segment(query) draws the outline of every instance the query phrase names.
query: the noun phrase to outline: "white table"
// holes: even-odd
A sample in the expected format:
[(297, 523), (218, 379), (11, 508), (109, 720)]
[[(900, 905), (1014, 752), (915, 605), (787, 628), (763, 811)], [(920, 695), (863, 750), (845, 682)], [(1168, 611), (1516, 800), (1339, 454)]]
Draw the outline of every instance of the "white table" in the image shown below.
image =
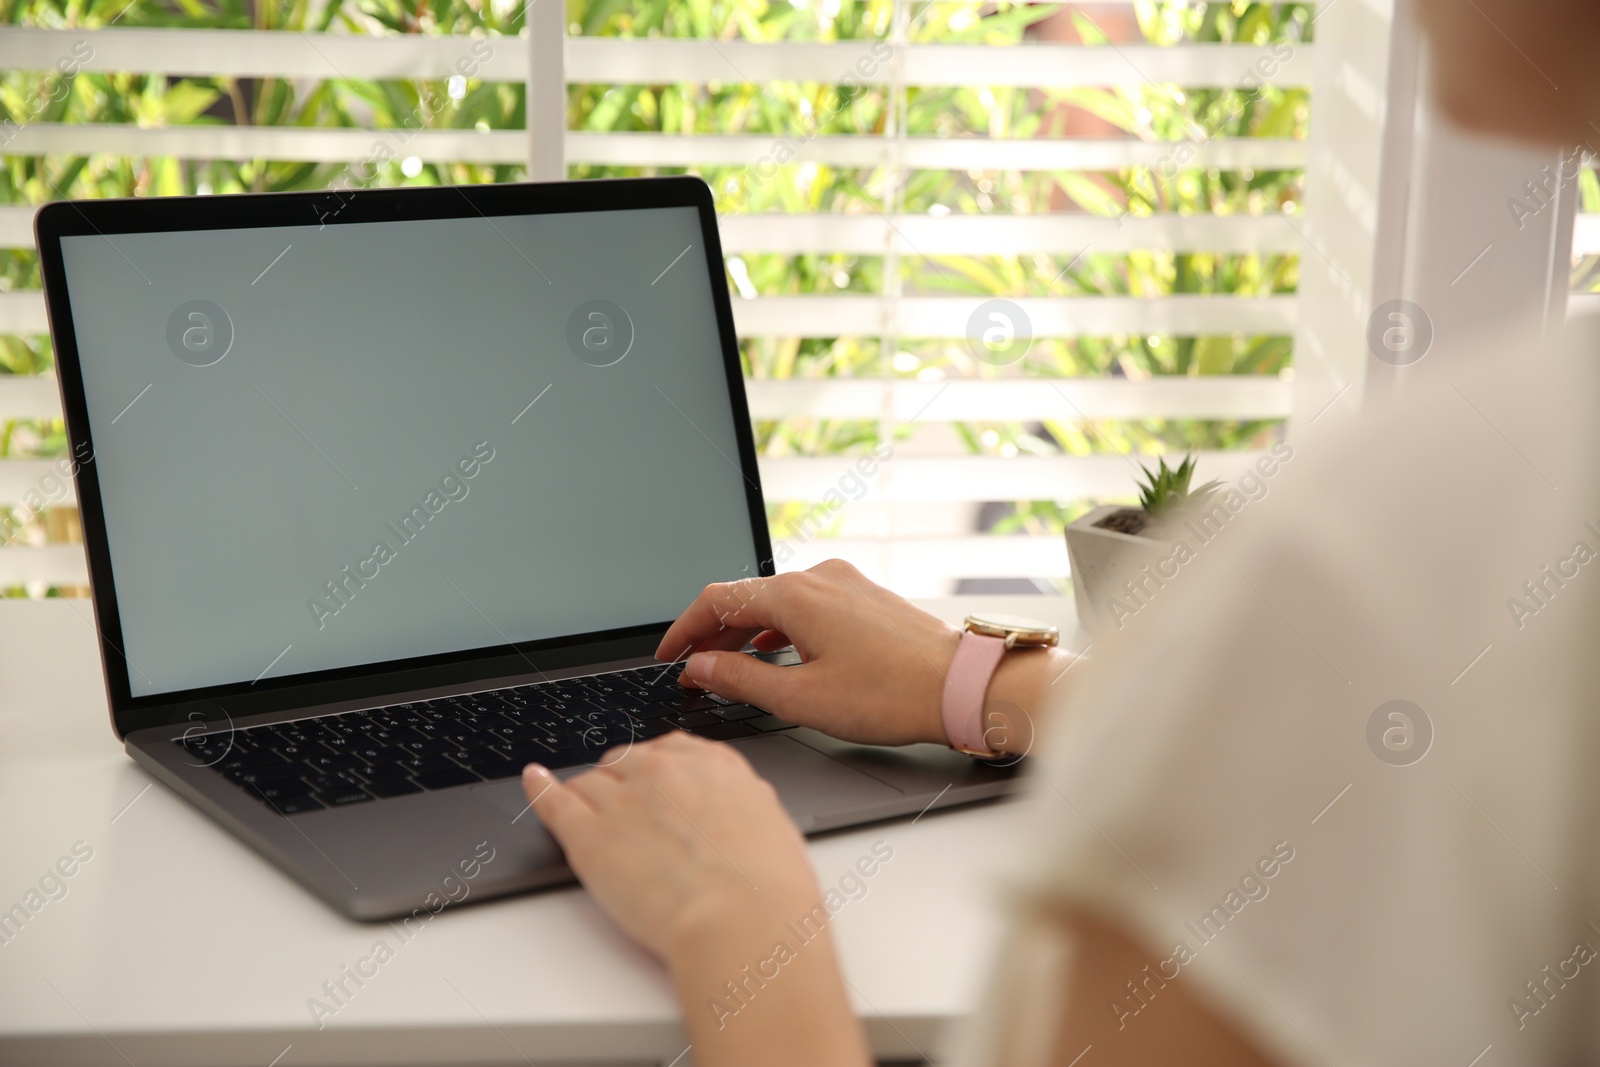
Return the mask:
[[(314, 1064), (672, 1063), (686, 1045), (663, 969), (631, 945), (576, 888), (447, 910), (404, 945), (389, 926), (344, 920), (127, 759), (110, 728), (87, 601), (0, 602), (0, 912), (17, 904), (78, 841), (94, 853), (0, 950), (0, 1063), (303, 1067)], [(880, 1059), (938, 1057), (949, 1027), (974, 1002), (998, 924), (988, 880), (1005, 806), (985, 805), (833, 835), (810, 843), (811, 858), (823, 883), (835, 882), (876, 840), (889, 841), (895, 857), (832, 922), (855, 1004)], [(306, 1002), (382, 938), (396, 953), (319, 1032)], [(1047, 618), (1077, 633), (1068, 598), (988, 597), (924, 602), (952, 621), (979, 607)]]

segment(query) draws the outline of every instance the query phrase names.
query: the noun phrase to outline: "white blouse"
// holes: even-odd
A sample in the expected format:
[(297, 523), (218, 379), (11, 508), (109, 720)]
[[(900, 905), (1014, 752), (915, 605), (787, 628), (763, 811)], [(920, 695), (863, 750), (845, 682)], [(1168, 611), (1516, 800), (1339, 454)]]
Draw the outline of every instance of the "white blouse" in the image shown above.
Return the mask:
[[(1258, 494), (1163, 587), (1150, 587), (1121, 632), (1095, 641), (1088, 661), (1071, 672), (1028, 801), (1018, 807), (1016, 867), (1005, 881), (1016, 918), (991, 1005), (979, 1013), (963, 1062), (1032, 1066), (1050, 1050), (1066, 949), (1045, 917), (1065, 906), (1097, 912), (1146, 948), (1157, 980), (1186, 982), (1262, 1049), (1290, 1066), (1562, 1064), (1600, 1060), (1600, 572), (1600, 331), (1583, 323), (1547, 353), (1498, 352), (1491, 360), (1435, 350), (1392, 412), (1355, 418), (1302, 442)], [(1141, 971), (1136, 991), (1104, 1008), (1128, 1028), (1163, 986)]]

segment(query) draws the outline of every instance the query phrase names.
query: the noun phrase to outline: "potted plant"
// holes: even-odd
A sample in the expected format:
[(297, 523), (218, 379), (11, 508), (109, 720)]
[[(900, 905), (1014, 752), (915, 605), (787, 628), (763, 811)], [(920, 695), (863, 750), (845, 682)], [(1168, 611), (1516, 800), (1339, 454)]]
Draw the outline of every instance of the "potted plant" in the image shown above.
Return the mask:
[(1177, 467), (1169, 467), (1162, 457), (1155, 471), (1142, 467), (1145, 482), (1139, 486), (1140, 506), (1108, 505), (1096, 508), (1067, 526), (1065, 533), (1079, 622), (1089, 633), (1097, 635), (1122, 629), (1129, 617), (1138, 613), (1194, 554), (1184, 539), (1173, 536), (1185, 517), (1219, 490), (1221, 483), (1215, 480), (1191, 489), (1196, 459), (1190, 454)]

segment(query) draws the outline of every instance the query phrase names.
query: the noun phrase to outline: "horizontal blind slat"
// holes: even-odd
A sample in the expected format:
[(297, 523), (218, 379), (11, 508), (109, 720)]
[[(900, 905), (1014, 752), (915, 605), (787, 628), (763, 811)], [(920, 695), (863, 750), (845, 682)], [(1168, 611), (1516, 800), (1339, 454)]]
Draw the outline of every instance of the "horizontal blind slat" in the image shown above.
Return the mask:
[[(879, 472), (867, 479), (869, 497), (892, 502), (972, 502), (1018, 500), (1072, 500), (1088, 498), (1132, 498), (1139, 460), (1153, 461), (1154, 457), (1097, 454), (1086, 456), (1022, 456), (1006, 459), (990, 456), (896, 456), (882, 464)], [(819, 501), (830, 491), (838, 491), (840, 478), (855, 468), (856, 458), (848, 456), (763, 458), (759, 462), (764, 495), (768, 501)], [(1242, 451), (1199, 452), (1198, 465), (1206, 478), (1234, 479), (1246, 472), (1263, 453)]]
[[(1223, 296), (1181, 295), (1151, 298), (1120, 297), (1016, 298), (1012, 300), (1030, 320), (1034, 338), (1163, 333), (1187, 335), (1254, 334), (1292, 334), (1298, 307), (1294, 295), (1253, 298)], [(893, 333), (908, 338), (960, 338), (966, 335), (968, 319), (987, 299), (980, 297), (783, 296), (733, 300), (736, 331), (742, 336), (823, 337)]]
[(895, 420), (925, 422), (982, 420), (1005, 421), (1168, 418), (1209, 419), (1261, 419), (1288, 418), (1292, 383), (1275, 376), (1217, 376), (1195, 378), (1179, 377), (1134, 382), (1123, 379), (1028, 379), (956, 380), (945, 382), (883, 381), (871, 379), (750, 379), (746, 383), (751, 415), (760, 419), (802, 417), (876, 420), (887, 404)]
[(171, 156), (186, 159), (258, 159), (305, 162), (356, 162), (376, 159), (385, 152), (391, 159), (413, 154), (428, 162), (467, 161), (510, 164), (526, 161), (526, 134), (521, 131), (367, 129), (280, 127), (246, 127), (207, 125), (143, 128), (125, 124), (69, 124), (35, 123), (21, 128), (6, 146), (9, 155), (86, 155), (107, 154), (138, 157)]
[(832, 558), (847, 560), (869, 575), (882, 576), (891, 582), (896, 574), (916, 575), (920, 580), (974, 578), (1045, 578), (1066, 576), (1070, 570), (1064, 540), (1058, 537), (977, 535), (964, 537), (903, 537), (890, 540), (820, 537), (804, 542), (774, 540), (774, 555), (785, 555), (779, 545), (787, 544), (790, 552), (779, 570), (785, 572), (802, 570)]
[(1574, 293), (1569, 296), (1567, 313), (1569, 318), (1573, 316), (1600, 317), (1600, 292), (1587, 292), (1583, 293)]
[(61, 414), (59, 385), (54, 375), (0, 375), (0, 422), (10, 419), (36, 419), (59, 418)]
[(14, 290), (0, 293), (0, 334), (25, 335), (43, 334), (49, 332), (45, 301), (41, 290)]
[(60, 62), (76, 63), (79, 68), (93, 72), (203, 76), (405, 80), (446, 78), (461, 71), (456, 64), (466, 61), (476, 77), (492, 81), (524, 81), (529, 68), (526, 39), (456, 35), (397, 34), (385, 36), (285, 31), (162, 28), (56, 29), (9, 27), (0, 36), (0, 69), (39, 71), (57, 70)]
[(1237, 86), (1249, 76), (1286, 88), (1309, 85), (1313, 53), (1311, 46), (1273, 48), (1230, 44), (1096, 46), (1028, 43), (1013, 45), (914, 44), (895, 46), (876, 40), (819, 43), (691, 40), (687, 39), (571, 37), (565, 45), (569, 83), (742, 82), (808, 82), (838, 85), (850, 78), (862, 84), (887, 85), (898, 62), (902, 83), (911, 86), (1020, 87), (1078, 87), (1154, 82), (1206, 88)]
[[(1009, 459), (986, 456), (901, 456), (885, 462), (873, 480), (873, 492), (888, 500), (934, 502), (1040, 499), (1067, 500), (1092, 497), (1123, 497), (1130, 496), (1139, 458), (1112, 454), (1084, 456), (1020, 456)], [(849, 456), (763, 458), (759, 461), (765, 495), (770, 500), (819, 501), (857, 461)], [(65, 482), (54, 494), (58, 503), (71, 504), (75, 499), (70, 481), (61, 477), (58, 460), (6, 460), (0, 460), (0, 503), (18, 504), (26, 494)], [(1259, 456), (1256, 452), (1201, 452), (1200, 465), (1208, 477), (1233, 478), (1243, 473)]]
[[(1200, 88), (1236, 86), (1250, 76), (1283, 88), (1309, 85), (1313, 46), (1222, 44), (1096, 46), (1030, 43), (1005, 46), (921, 43), (893, 46), (878, 39), (828, 42), (580, 37), (565, 40), (565, 73), (569, 83), (653, 84), (671, 82), (783, 82), (887, 84), (898, 66), (901, 82), (915, 86), (1074, 87), (1153, 82)], [(88, 71), (202, 76), (404, 80), (445, 78), (458, 73), (489, 81), (522, 82), (529, 75), (526, 40), (518, 37), (400, 34), (383, 36), (215, 29), (121, 28), (83, 30), (10, 27), (0, 37), (0, 69), (47, 71), (66, 61)]]
[[(368, 162), (414, 155), (425, 162), (523, 163), (526, 135), (517, 130), (363, 129), (202, 125), (146, 128), (123, 124), (32, 124), (19, 129), (5, 146), (11, 156), (70, 155), (172, 156), (185, 159), (257, 159), (306, 162)], [(1138, 165), (1230, 169), (1301, 169), (1305, 160), (1305, 142), (1287, 139), (1215, 139), (1200, 145), (1120, 139), (1014, 139), (912, 137), (899, 143), (898, 153), (910, 169), (973, 170), (1116, 170)], [(602, 133), (578, 131), (565, 135), (568, 164), (620, 166), (749, 166), (758, 183), (783, 145), (793, 148), (793, 161), (853, 167), (887, 166), (898, 149), (890, 140), (869, 135), (820, 135), (795, 146), (785, 135)]]
[(61, 459), (16, 459), (0, 458), (0, 505), (15, 505), (25, 503), (32, 508), (44, 501), (54, 504), (72, 505), (76, 503), (75, 488), (70, 477), (63, 475)]
[(1580, 214), (1575, 218), (1574, 233), (1574, 245), (1573, 254), (1576, 256), (1600, 254), (1600, 214)]
[[(1252, 298), (1225, 296), (1181, 295), (1154, 298), (1116, 297), (1016, 298), (1012, 301), (1030, 318), (1034, 337), (1064, 337), (1143, 333), (1195, 335), (1293, 333), (1297, 303), (1292, 295)], [(823, 337), (893, 333), (908, 337), (964, 338), (968, 319), (987, 299), (982, 297), (888, 297), (862, 296), (792, 296), (733, 300), (736, 329), (740, 336)], [(44, 300), (39, 290), (0, 293), (0, 333), (44, 333), (47, 328)]]
[(34, 248), (33, 219), (36, 210), (33, 206), (3, 205), (0, 209), (0, 248)]
[[(1032, 253), (1110, 253), (1137, 250), (1157, 250), (1279, 254), (1299, 252), (1301, 239), (1290, 221), (1277, 213), (1255, 216), (1171, 215), (1113, 218), (1078, 213), (970, 216), (798, 214), (725, 214), (718, 222), (725, 253), (802, 253), (881, 254), (897, 234), (905, 251), (925, 255), (1012, 255)], [(0, 248), (33, 248), (33, 206), (0, 206)]]
[[(1115, 170), (1137, 165), (1159, 167), (1171, 160), (1175, 166), (1180, 148), (1187, 154), (1183, 167), (1230, 169), (1302, 169), (1306, 143), (1289, 139), (1214, 139), (1198, 146), (1187, 142), (1149, 142), (1130, 139), (1016, 139), (909, 137), (899, 142), (898, 153), (910, 169), (994, 170)], [(628, 166), (744, 165), (757, 167), (757, 177), (785, 146), (793, 153), (792, 160), (842, 166), (870, 167), (888, 165), (896, 148), (886, 139), (869, 136), (830, 135), (801, 140), (794, 135), (744, 135), (629, 133), (576, 132), (566, 135), (568, 163)]]
[(0, 546), (0, 586), (10, 586), (39, 581), (58, 586), (88, 584), (86, 560), (81, 545), (73, 544), (38, 546)]
[(1107, 253), (1137, 250), (1279, 253), (1297, 253), (1301, 238), (1289, 220), (1276, 213), (1254, 216), (1174, 215), (1114, 218), (1078, 213), (1027, 215), (931, 215), (735, 214), (722, 215), (718, 223), (725, 253), (806, 253), (883, 254), (892, 239), (899, 238), (902, 251), (922, 255), (1012, 255), (1032, 253)]
[[(1141, 418), (1252, 419), (1288, 417), (1291, 383), (1271, 376), (1215, 376), (1141, 381), (1078, 379), (956, 380), (947, 382), (883, 381), (875, 379), (754, 379), (746, 381), (752, 417), (767, 419), (798, 417), (854, 419), (877, 419), (887, 402), (897, 420), (935, 421)], [(0, 376), (0, 419), (59, 418), (61, 413), (58, 383), (53, 376)]]

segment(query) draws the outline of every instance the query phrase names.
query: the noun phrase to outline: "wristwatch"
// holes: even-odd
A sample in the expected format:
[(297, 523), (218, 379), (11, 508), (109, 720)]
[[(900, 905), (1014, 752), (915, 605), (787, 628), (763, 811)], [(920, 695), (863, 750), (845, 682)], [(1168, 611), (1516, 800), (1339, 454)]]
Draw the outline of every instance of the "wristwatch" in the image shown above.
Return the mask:
[(942, 697), (942, 721), (951, 748), (976, 757), (991, 758), (1000, 755), (988, 745), (985, 735), (985, 699), (990, 682), (1004, 654), (1011, 649), (1053, 647), (1059, 643), (1059, 631), (1055, 626), (1029, 618), (1002, 614), (968, 614), (957, 651), (948, 671)]

